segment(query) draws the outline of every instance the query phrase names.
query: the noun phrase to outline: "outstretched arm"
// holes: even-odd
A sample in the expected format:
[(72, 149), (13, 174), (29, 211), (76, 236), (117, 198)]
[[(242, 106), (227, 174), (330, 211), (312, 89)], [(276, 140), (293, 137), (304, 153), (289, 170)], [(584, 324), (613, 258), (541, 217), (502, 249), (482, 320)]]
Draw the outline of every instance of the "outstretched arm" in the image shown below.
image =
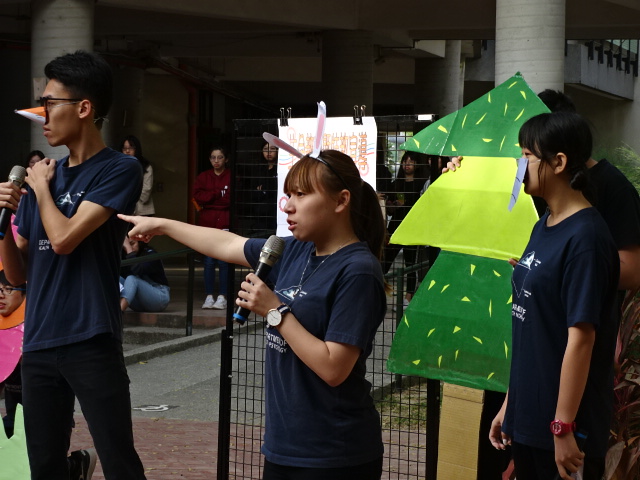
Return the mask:
[(130, 216), (119, 214), (118, 217), (134, 225), (133, 229), (129, 233), (129, 237), (137, 240), (141, 240), (148, 243), (153, 236), (160, 235), (166, 235), (183, 244), (203, 254), (226, 262), (249, 267), (248, 262), (244, 254), (244, 248), (247, 238), (235, 234), (230, 232), (214, 228), (196, 226), (173, 220), (157, 217)]

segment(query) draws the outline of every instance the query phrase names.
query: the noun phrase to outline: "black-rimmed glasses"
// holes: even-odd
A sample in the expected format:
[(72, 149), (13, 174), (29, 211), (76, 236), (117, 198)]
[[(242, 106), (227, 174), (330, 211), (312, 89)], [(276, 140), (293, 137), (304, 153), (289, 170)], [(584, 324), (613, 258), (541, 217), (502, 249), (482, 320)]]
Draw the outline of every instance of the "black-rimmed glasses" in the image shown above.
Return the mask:
[(8, 296), (12, 295), (15, 291), (26, 292), (26, 289), (22, 288), (13, 287), (5, 286), (0, 286), (0, 295)]
[[(40, 97), (40, 105), (44, 108), (45, 112), (46, 121), (48, 122), (49, 118), (49, 110), (55, 107), (75, 104), (80, 102), (84, 99), (74, 98), (64, 98), (44, 97)], [(50, 103), (55, 101), (65, 101), (68, 103), (58, 103), (60, 104)]]

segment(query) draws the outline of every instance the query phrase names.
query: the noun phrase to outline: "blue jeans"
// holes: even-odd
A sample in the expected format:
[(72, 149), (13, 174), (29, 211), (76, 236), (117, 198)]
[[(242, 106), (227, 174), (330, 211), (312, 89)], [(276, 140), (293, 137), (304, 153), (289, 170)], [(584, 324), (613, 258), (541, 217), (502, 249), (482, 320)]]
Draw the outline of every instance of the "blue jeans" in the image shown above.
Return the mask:
[(145, 480), (144, 469), (135, 449), (132, 429), (131, 406), (128, 375), (125, 367), (121, 342), (108, 334), (100, 334), (88, 340), (72, 344), (23, 354), (22, 367), (24, 417), (28, 452), (32, 480), (69, 480), (67, 459), (73, 418), (74, 396), (78, 398), (103, 468), (105, 479), (132, 480)]
[(215, 268), (217, 263), (219, 270), (219, 294), (227, 297), (227, 291), (228, 263), (220, 260), (205, 256), (204, 259), (204, 271), (205, 293), (208, 295), (213, 295), (215, 283)]
[(125, 286), (119, 295), (126, 299), (131, 309), (137, 312), (159, 312), (165, 310), (170, 300), (170, 289), (168, 286), (159, 284), (145, 280), (135, 275), (129, 275), (126, 279), (120, 278), (120, 283)]

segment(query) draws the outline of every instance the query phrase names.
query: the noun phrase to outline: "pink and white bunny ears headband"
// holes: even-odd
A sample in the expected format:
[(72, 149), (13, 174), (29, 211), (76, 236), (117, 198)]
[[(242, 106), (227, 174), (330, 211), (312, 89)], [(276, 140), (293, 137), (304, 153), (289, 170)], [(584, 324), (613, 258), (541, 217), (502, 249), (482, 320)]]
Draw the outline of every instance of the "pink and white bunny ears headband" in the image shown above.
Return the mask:
[[(344, 179), (329, 163), (320, 157), (322, 142), (326, 121), (326, 104), (322, 101), (318, 103), (318, 110), (316, 134), (314, 138), (313, 149), (309, 156), (317, 160), (329, 168), (341, 181), (348, 191), (349, 187)], [(281, 148), (297, 158), (302, 158), (304, 155), (296, 149), (278, 137), (270, 133), (264, 132), (263, 135), (264, 140), (274, 147)]]

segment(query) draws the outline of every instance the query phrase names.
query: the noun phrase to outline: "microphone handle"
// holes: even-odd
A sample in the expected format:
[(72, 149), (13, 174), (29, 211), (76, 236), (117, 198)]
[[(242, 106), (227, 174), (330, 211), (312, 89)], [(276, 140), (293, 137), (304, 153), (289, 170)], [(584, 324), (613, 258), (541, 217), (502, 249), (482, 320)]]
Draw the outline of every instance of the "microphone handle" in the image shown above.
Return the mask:
[[(4, 239), (8, 230), (10, 224), (11, 216), (13, 212), (10, 208), (5, 207), (0, 210), (0, 240)], [(15, 180), (12, 182), (19, 187), (22, 187), (22, 182)]]
[[(233, 316), (235, 322), (242, 325), (248, 320), (248, 317), (251, 312), (250, 310), (241, 306), (238, 306)], [(272, 266), (267, 264), (263, 262), (259, 262), (257, 267), (255, 271), (255, 275), (259, 278), (264, 281), (268, 275), (271, 270)]]

